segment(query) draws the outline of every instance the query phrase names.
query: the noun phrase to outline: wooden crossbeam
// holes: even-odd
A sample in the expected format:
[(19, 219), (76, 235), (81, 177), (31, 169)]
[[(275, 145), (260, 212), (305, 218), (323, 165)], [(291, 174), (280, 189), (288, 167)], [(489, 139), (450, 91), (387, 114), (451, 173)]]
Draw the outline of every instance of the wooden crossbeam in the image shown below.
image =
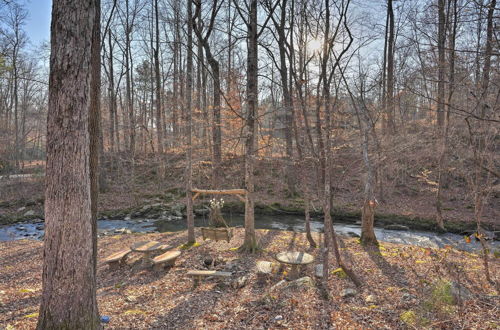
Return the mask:
[(229, 194), (227, 195), (235, 194), (246, 195), (247, 192), (246, 189), (233, 189), (217, 190), (213, 190), (197, 189), (195, 188), (191, 190), (193, 193), (208, 194)]

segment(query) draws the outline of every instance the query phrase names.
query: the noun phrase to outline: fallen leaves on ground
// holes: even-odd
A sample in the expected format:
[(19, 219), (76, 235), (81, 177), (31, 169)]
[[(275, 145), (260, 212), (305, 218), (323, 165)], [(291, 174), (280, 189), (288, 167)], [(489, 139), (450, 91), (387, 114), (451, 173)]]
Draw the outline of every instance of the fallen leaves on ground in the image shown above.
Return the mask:
[[(327, 285), (331, 301), (326, 301), (321, 293), (319, 279), (315, 279), (316, 287), (280, 286), (271, 290), (274, 285), (287, 276), (289, 270), (287, 266), (263, 279), (257, 277), (255, 265), (258, 260), (274, 261), (275, 253), (286, 251), (306, 251), (317, 259), (302, 270), (301, 276), (314, 277), (314, 265), (321, 263), (321, 249), (309, 249), (305, 235), (301, 233), (269, 230), (256, 230), (260, 240), (261, 251), (252, 255), (239, 253), (236, 248), (243, 243), (243, 229), (234, 229), (235, 236), (230, 243), (197, 239), (200, 244), (184, 250), (173, 268), (156, 271), (142, 263), (139, 255), (132, 253), (122, 269), (111, 271), (106, 264), (98, 262), (98, 284), (97, 297), (100, 313), (111, 318), (105, 327), (111, 329), (194, 329), (289, 328), (301, 329), (342, 328), (409, 328), (429, 325), (440, 328), (493, 328), (498, 325), (498, 294), (493, 286), (485, 281), (480, 256), (451, 249), (430, 249), (387, 243), (375, 250), (365, 248), (352, 238), (340, 237), (341, 255), (346, 265), (352, 269), (364, 285), (351, 298), (340, 298), (341, 291), (355, 286), (337, 267), (334, 257), (330, 259), (331, 271)], [(22, 240), (0, 243), (0, 329), (32, 329), (36, 325), (41, 292), (42, 256), (42, 242)], [(145, 240), (156, 240), (175, 246), (181, 246), (187, 238), (186, 232), (137, 234), (104, 237), (98, 241), (98, 260), (137, 242)], [(437, 280), (453, 281), (467, 288), (473, 295), (460, 305), (442, 306), (428, 299)], [(194, 290), (192, 280), (185, 275), (189, 269), (207, 269), (204, 262), (207, 257), (213, 258), (217, 270), (231, 271), (234, 279), (247, 275), (246, 285), (236, 290), (228, 281), (217, 279), (205, 279)], [(500, 259), (490, 259), (490, 272), (498, 282)], [(314, 233), (315, 241), (320, 242), (319, 234)]]

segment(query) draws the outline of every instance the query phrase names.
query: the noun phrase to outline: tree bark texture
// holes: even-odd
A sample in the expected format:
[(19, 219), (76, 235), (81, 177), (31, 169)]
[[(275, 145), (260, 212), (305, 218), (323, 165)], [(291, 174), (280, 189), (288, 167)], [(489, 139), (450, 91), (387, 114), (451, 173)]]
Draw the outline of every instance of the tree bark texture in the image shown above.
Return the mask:
[(52, 10), (50, 71), (49, 84), (49, 107), (47, 129), (47, 150), (44, 253), (42, 298), (37, 329), (95, 329), (100, 327), (96, 298), (96, 239), (95, 222), (92, 216), (93, 205), (92, 194), (95, 188), (92, 184), (91, 174), (96, 168), (90, 152), (97, 152), (94, 145), (91, 151), (91, 139), (89, 135), (89, 120), (98, 108), (98, 100), (91, 101), (98, 94), (99, 71), (94, 68), (99, 59), (93, 59), (99, 52), (99, 0), (86, 1), (54, 0)]

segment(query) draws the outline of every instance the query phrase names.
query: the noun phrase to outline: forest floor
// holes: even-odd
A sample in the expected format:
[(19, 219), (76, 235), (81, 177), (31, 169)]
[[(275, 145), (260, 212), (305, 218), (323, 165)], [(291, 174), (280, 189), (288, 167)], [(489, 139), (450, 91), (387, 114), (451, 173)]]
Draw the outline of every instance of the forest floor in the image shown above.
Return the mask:
[[(381, 244), (377, 250), (365, 249), (356, 238), (340, 237), (341, 256), (360, 279), (362, 286), (357, 288), (344, 273), (333, 267), (327, 286), (330, 297), (326, 300), (314, 271), (314, 265), (321, 262), (320, 249), (310, 249), (304, 234), (284, 231), (257, 230), (261, 249), (257, 254), (242, 254), (237, 251), (243, 240), (243, 229), (235, 229), (235, 236), (230, 243), (197, 239), (200, 244), (184, 250), (173, 268), (161, 271), (155, 271), (141, 264), (136, 255), (131, 254), (125, 266), (119, 270), (111, 271), (101, 262), (105, 256), (143, 240), (156, 240), (178, 246), (185, 242), (187, 232), (119, 235), (98, 239), (98, 285), (97, 296), (100, 314), (110, 316), (110, 322), (104, 326), (110, 329), (193, 329), (244, 329), (290, 328), (301, 329), (353, 328), (392, 329), (396, 328), (475, 329), (498, 329), (500, 325), (498, 319), (500, 304), (499, 292), (485, 280), (482, 259), (477, 255), (451, 249), (430, 249), (386, 243)], [(42, 242), (21, 240), (0, 243), (0, 329), (33, 329), (36, 324), (41, 292), (42, 254)], [(258, 281), (255, 268), (256, 260), (272, 261), (278, 251), (306, 251), (315, 256), (316, 261), (303, 270), (301, 276), (310, 276), (312, 283), (306, 280), (296, 287), (280, 280), (286, 278), (286, 272), (276, 272), (265, 282)], [(206, 279), (194, 290), (192, 280), (185, 275), (190, 269), (206, 269), (204, 261), (208, 256), (221, 261), (214, 269), (231, 271), (234, 278), (246, 283), (239, 288), (224, 280)], [(489, 262), (493, 280), (500, 281), (500, 259), (494, 257)], [(318, 243), (322, 236), (318, 233), (312, 233)], [(346, 289), (356, 290), (349, 294)], [(332, 256), (331, 264), (336, 265)]]

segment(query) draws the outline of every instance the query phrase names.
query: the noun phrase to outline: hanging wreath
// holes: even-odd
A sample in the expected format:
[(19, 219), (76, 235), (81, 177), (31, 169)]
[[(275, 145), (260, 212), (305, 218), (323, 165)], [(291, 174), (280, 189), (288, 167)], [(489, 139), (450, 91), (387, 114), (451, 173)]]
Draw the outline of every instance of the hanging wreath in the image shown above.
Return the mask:
[(224, 200), (222, 199), (216, 199), (214, 198), (210, 200), (209, 208), (210, 206), (209, 221), (211, 226), (216, 227), (227, 227), (226, 221), (224, 219), (222, 215), (222, 211), (221, 211), (224, 204)]

